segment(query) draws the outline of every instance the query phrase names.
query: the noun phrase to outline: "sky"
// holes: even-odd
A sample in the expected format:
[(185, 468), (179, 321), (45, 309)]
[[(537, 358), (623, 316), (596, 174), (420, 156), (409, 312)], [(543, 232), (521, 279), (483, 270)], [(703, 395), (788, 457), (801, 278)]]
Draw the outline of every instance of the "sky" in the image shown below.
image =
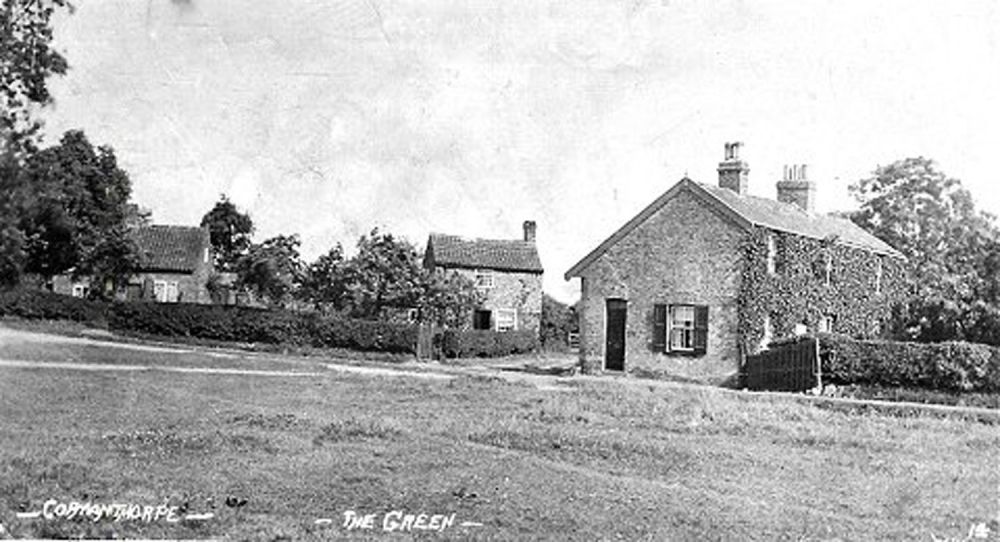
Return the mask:
[(743, 141), (741, 156), (750, 164), (749, 193), (773, 198), (785, 164), (808, 164), (809, 179), (816, 182), (818, 212), (855, 208), (847, 187), (878, 167), (906, 157), (927, 156), (972, 191), (980, 208), (1000, 215), (999, 177), (992, 171), (1000, 145), (1000, 5), (994, 1), (630, 1), (620, 2), (308, 0), (78, 0), (73, 14), (60, 17), (55, 25), (56, 47), (67, 56), (71, 71), (51, 82), (55, 103), (45, 112), (47, 144), (67, 129), (83, 129), (93, 143), (110, 145), (133, 181), (133, 200), (151, 210), (154, 223), (196, 225), (223, 193), (254, 218), (257, 241), (279, 234), (299, 234), (305, 259), (314, 259), (340, 241), (350, 252), (359, 237), (375, 228), (404, 237), (422, 250), (430, 231), (486, 238), (521, 238), (523, 220), (536, 220), (545, 291), (565, 302), (579, 298), (579, 283), (562, 278), (570, 267), (682, 177), (715, 184), (725, 142)]

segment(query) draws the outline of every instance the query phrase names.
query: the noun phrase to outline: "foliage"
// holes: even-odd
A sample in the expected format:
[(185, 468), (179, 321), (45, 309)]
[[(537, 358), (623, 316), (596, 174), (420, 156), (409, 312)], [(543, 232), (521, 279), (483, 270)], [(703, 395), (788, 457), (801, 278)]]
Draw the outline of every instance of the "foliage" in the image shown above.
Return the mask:
[(419, 305), (421, 321), (449, 328), (460, 328), (468, 324), (471, 320), (474, 309), (485, 301), (485, 293), (476, 287), (472, 279), (455, 271), (435, 270), (421, 270)]
[(578, 331), (579, 327), (578, 315), (575, 306), (569, 306), (560, 302), (549, 295), (543, 293), (541, 321), (541, 343), (548, 348), (563, 348), (567, 347), (568, 333)]
[(201, 227), (207, 227), (210, 233), (210, 239), (215, 257), (215, 267), (221, 271), (233, 271), (241, 258), (246, 255), (251, 245), (251, 235), (254, 230), (253, 222), (249, 215), (239, 211), (226, 195), (222, 195), (220, 199), (211, 210), (204, 215), (201, 221)]
[(840, 335), (820, 334), (823, 381), (835, 384), (852, 384), (912, 388), (956, 392), (1000, 392), (1000, 349), (986, 345), (952, 341), (932, 344), (869, 340), (856, 340)]
[(378, 318), (386, 307), (408, 308), (417, 306), (421, 296), (422, 277), (417, 252), (411, 244), (388, 233), (380, 233), (376, 227), (369, 235), (360, 237), (357, 246), (359, 252), (345, 265), (344, 276), (345, 297), (352, 316), (370, 319)]
[(312, 304), (324, 312), (344, 310), (346, 303), (346, 290), (345, 277), (347, 264), (344, 258), (342, 246), (338, 243), (325, 254), (321, 255), (317, 260), (306, 267), (299, 294), (302, 299)]
[(70, 7), (67, 0), (4, 0), (0, 7), (0, 159), (22, 157), (33, 152), (41, 124), (34, 116), (38, 108), (51, 102), (52, 98), (47, 85), (50, 76), (65, 74), (68, 65), (64, 57), (51, 46), (53, 35), (50, 21), (57, 10)]
[(18, 226), (24, 238), (25, 271), (48, 277), (72, 270), (77, 275), (93, 275), (100, 282), (119, 283), (135, 267), (137, 250), (127, 233), (126, 222), (130, 207), (131, 183), (127, 173), (119, 168), (113, 149), (107, 146), (94, 148), (82, 131), (69, 131), (64, 134), (59, 144), (37, 152), (27, 159), (12, 188), (18, 194), (12, 198), (19, 219)]
[[(774, 338), (791, 336), (796, 324), (803, 323), (815, 330), (821, 318), (835, 316), (834, 328), (837, 332), (859, 337), (877, 337), (892, 317), (893, 306), (903, 299), (904, 273), (901, 261), (894, 257), (874, 256), (867, 251), (846, 246), (829, 240), (825, 241), (755, 227), (745, 240), (743, 248), (745, 255), (738, 305), (740, 334), (747, 342), (743, 345), (747, 353), (755, 351), (763, 339), (764, 319), (770, 320)], [(773, 236), (776, 248), (775, 273), (768, 272), (768, 236)], [(829, 256), (832, 266), (828, 285), (825, 273), (815, 273), (816, 262), (824, 262)], [(878, 277), (879, 264), (882, 268), (881, 281)]]
[(13, 316), (28, 319), (65, 320), (81, 322), (98, 323), (105, 321), (108, 308), (108, 304), (103, 302), (84, 299), (31, 289), (22, 288), (0, 289), (0, 316)]
[(286, 236), (280, 235), (266, 240), (262, 243), (252, 245), (246, 255), (240, 258), (236, 265), (236, 270), (238, 277), (238, 287), (251, 289), (258, 297), (267, 300), (271, 306), (282, 306), (291, 300), (302, 281), (304, 267), (298, 250), (300, 243), (297, 235)]
[(108, 325), (110, 329), (167, 337), (193, 337), (212, 340), (251, 343), (286, 344), (387, 352), (415, 352), (418, 328), (412, 325), (400, 325), (282, 310), (229, 306), (172, 303), (110, 302), (88, 300), (36, 290), (20, 288), (0, 291), (0, 316), (14, 316), (29, 319), (62, 319)]
[(451, 358), (460, 357), (496, 357), (531, 352), (538, 348), (538, 337), (535, 333), (528, 331), (515, 331), (499, 332), (484, 330), (456, 330), (448, 329), (441, 334), (441, 344), (444, 355)]
[[(940, 172), (933, 161), (923, 158), (907, 158), (877, 169), (872, 176), (851, 185), (851, 191), (860, 204), (860, 209), (850, 216), (854, 222), (895, 247), (908, 257), (907, 270), (911, 279), (910, 297), (904, 310), (898, 312), (892, 324), (899, 337), (924, 341), (983, 339), (976, 314), (982, 311), (978, 304), (985, 303), (987, 312), (1000, 305), (1000, 233), (992, 216), (976, 211), (971, 194), (958, 181)], [(1000, 327), (988, 330), (987, 336), (1000, 336)]]

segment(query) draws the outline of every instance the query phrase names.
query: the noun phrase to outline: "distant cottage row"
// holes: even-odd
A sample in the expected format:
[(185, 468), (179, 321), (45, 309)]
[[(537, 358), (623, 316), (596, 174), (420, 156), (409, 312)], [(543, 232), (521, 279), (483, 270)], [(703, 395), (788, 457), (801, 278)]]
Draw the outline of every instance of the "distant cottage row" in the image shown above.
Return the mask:
[[(684, 177), (567, 271), (564, 278), (581, 278), (580, 329), (580, 359), (585, 371), (656, 371), (695, 378), (724, 379), (739, 370), (745, 356), (766, 347), (772, 339), (810, 330), (842, 332), (861, 337), (879, 336), (902, 286), (902, 254), (846, 219), (815, 213), (815, 184), (807, 178), (805, 166), (786, 167), (784, 178), (777, 182), (776, 201), (748, 195), (749, 165), (739, 157), (740, 143), (728, 143), (718, 170), (718, 186), (700, 184)], [(426, 268), (452, 270), (469, 277), (486, 296), (468, 323), (469, 328), (500, 331), (541, 329), (543, 269), (536, 244), (536, 223), (526, 220), (522, 240), (473, 239), (437, 233), (430, 234), (422, 262)], [(174, 226), (154, 226), (135, 229), (134, 235), (141, 254), (140, 269), (120, 297), (168, 302), (233, 303), (233, 294), (224, 289), (222, 298), (207, 289), (213, 259), (207, 229)], [(58, 276), (53, 285), (57, 292), (85, 296), (88, 283)], [(233, 279), (223, 276), (223, 287)]]

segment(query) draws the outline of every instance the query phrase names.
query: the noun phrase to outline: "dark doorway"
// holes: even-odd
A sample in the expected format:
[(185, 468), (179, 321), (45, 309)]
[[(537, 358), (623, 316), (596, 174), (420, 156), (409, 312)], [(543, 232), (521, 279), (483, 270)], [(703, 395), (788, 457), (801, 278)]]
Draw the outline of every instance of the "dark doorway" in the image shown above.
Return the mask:
[(491, 310), (475, 310), (473, 317), (473, 329), (478, 330), (491, 330)]
[(605, 370), (623, 371), (625, 358), (625, 338), (627, 307), (627, 301), (619, 299), (607, 299), (607, 316), (605, 362)]

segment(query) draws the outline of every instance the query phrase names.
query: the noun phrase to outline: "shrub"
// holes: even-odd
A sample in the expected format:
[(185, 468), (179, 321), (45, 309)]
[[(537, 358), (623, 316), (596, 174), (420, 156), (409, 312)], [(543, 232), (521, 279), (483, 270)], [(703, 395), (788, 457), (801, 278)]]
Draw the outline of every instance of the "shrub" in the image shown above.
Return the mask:
[(484, 330), (469, 330), (465, 331), (447, 330), (441, 334), (442, 349), (446, 357), (495, 357), (534, 351), (538, 346), (538, 338), (535, 333), (528, 331), (517, 331), (499, 332)]
[(165, 304), (142, 302), (99, 302), (35, 290), (19, 289), (0, 291), (0, 316), (15, 316), (28, 319), (61, 319), (106, 324), (112, 330), (136, 332), (166, 337), (189, 337), (230, 342), (305, 345), (398, 353), (415, 352), (418, 334), (417, 325), (395, 324), (281, 310), (271, 310), (243, 307), (188, 304), (179, 303)]
[(14, 316), (27, 319), (51, 319), (68, 320), (80, 322), (104, 322), (106, 315), (107, 303), (68, 296), (37, 290), (19, 288), (8, 290), (0, 290), (0, 316)]
[(986, 345), (960, 342), (926, 343), (857, 340), (838, 335), (822, 334), (818, 336), (820, 341), (823, 379), (828, 383), (918, 388), (922, 389), (959, 392), (1000, 392), (1000, 349)]

